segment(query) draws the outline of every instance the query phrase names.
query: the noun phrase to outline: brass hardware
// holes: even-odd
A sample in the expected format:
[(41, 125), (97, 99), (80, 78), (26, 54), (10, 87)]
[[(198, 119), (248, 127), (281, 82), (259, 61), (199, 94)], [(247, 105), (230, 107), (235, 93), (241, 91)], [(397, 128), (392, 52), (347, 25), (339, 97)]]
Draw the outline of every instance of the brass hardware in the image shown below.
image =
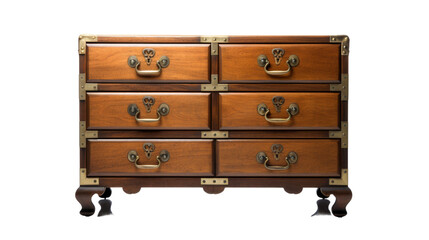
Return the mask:
[(273, 57), (274, 55), (276, 65), (279, 65), (285, 52), (284, 49), (278, 48), (274, 48), (273, 50), (272, 48)]
[(150, 160), (152, 152), (156, 151), (155, 150), (155, 145), (151, 143), (146, 143), (143, 145), (143, 149), (145, 152), (145, 154), (148, 160), (149, 158)]
[(284, 103), (285, 101), (284, 97), (280, 96), (274, 96), (272, 99), (273, 104), (275, 107), (277, 112), (280, 112), (281, 111), (281, 107)]
[[(163, 103), (161, 104), (160, 104), (157, 110), (157, 118), (139, 118), (140, 110), (136, 104), (130, 104), (127, 109), (127, 112), (130, 114), (128, 115), (134, 116), (136, 121), (139, 122), (155, 122), (160, 121), (161, 117), (164, 116), (168, 115), (170, 110), (168, 104), (164, 103)], [(154, 101), (152, 102), (155, 102), (155, 98)], [(145, 108), (147, 109), (146, 105)], [(143, 101), (144, 103), (144, 98)]]
[(268, 115), (270, 111), (266, 104), (262, 103), (257, 106), (257, 111), (259, 115), (264, 116), (266, 121), (273, 123), (281, 123), (290, 121), (292, 117), (293, 116), (297, 115), (299, 112), (299, 107), (298, 105), (294, 103), (290, 104), (288, 109), (286, 109), (286, 111), (288, 114), (288, 118), (269, 118)]
[(202, 131), (201, 134), (201, 138), (228, 138), (229, 136), (229, 135), (228, 131)]
[(146, 48), (145, 50), (144, 48), (142, 52), (145, 59), (147, 65), (150, 65), (153, 57), (154, 57), (156, 52), (155, 51), (155, 50), (150, 48)]
[[(139, 67), (141, 63), (136, 56), (130, 56), (127, 61), (129, 67), (134, 68), (138, 76), (147, 77), (153, 77), (161, 75), (162, 71), (162, 68), (167, 68), (169, 65), (170, 61), (168, 57), (166, 56), (161, 56), (161, 57), (156, 63), (156, 64), (158, 68), (157, 70), (139, 70), (138, 67)], [(152, 61), (152, 59), (155, 55), (155, 49), (145, 48), (142, 53), (145, 59), (146, 65), (150, 65)]]
[(211, 43), (211, 50), (210, 48), (211, 55), (218, 55), (219, 53), (219, 48), (218, 44), (221, 43), (227, 43), (229, 40), (228, 36), (201, 36), (200, 38), (200, 42), (207, 43)]
[[(267, 57), (267, 56), (262, 54), (258, 56), (257, 61), (257, 62), (260, 67), (264, 67), (265, 72), (269, 75), (274, 76), (281, 76), (286, 74), (292, 70), (292, 67), (294, 67), (298, 66), (300, 61), (297, 55), (290, 55), (286, 63), (289, 69), (285, 70), (268, 70), (270, 63)], [(281, 58), (279, 58), (281, 51), (273, 49), (272, 51), (275, 58), (275, 60), (276, 64), (281, 61)], [(282, 54), (281, 57), (283, 56)]]
[(212, 74), (211, 77), (211, 84), (201, 84), (201, 91), (228, 91), (228, 84), (218, 84), (218, 74)]
[(342, 121), (341, 124), (341, 131), (329, 131), (329, 137), (332, 138), (340, 138), (341, 140), (341, 148), (348, 148), (348, 122), (346, 121)]
[(80, 148), (86, 148), (86, 139), (94, 138), (98, 138), (98, 131), (86, 131), (86, 121), (80, 121), (80, 129), (79, 133), (80, 137), (79, 140), (80, 138), (79, 145), (80, 143)]
[(201, 185), (228, 185), (229, 183), (228, 178), (201, 178)]
[(80, 168), (80, 185), (99, 185), (99, 178), (88, 178), (86, 174), (87, 172), (86, 168)]
[(166, 150), (161, 150), (160, 155), (159, 153), (159, 158), (161, 161), (162, 162), (166, 162), (170, 159), (170, 155), (168, 151)]
[(79, 100), (86, 100), (86, 92), (89, 91), (98, 91), (98, 84), (94, 83), (91, 84), (87, 83), (86, 82), (86, 74), (84, 73), (80, 73), (79, 76)]
[[(127, 156), (128, 160), (132, 163), (134, 163), (135, 167), (139, 169), (155, 169), (159, 168), (162, 162), (166, 162), (170, 159), (170, 155), (168, 151), (166, 150), (161, 150), (159, 155), (155, 157), (158, 163), (159, 164), (153, 165), (142, 165), (137, 163), (140, 158), (136, 150), (132, 150), (128, 152)], [(143, 147), (145, 151), (146, 156), (148, 156), (148, 150), (151, 154), (154, 150), (156, 146), (151, 143), (145, 143)], [(150, 157), (149, 155), (148, 160)]]
[(271, 150), (274, 155), (275, 159), (276, 160), (278, 161), (279, 160), (279, 156), (281, 152), (282, 152), (284, 148), (283, 147), (281, 144), (274, 144), (271, 146)]
[(217, 42), (218, 43), (227, 43), (229, 41), (229, 37), (227, 36), (201, 36), (200, 38), (200, 42), (207, 43)]
[[(298, 160), (298, 156), (296, 152), (291, 151), (288, 154), (285, 158), (285, 163), (286, 161), (287, 165), (268, 165), (269, 158), (265, 152), (258, 152), (256, 156), (256, 159), (259, 164), (264, 164), (265, 168), (269, 170), (285, 170), (289, 169), (291, 164), (295, 164)], [(272, 146), (277, 145), (279, 144), (275, 144)]]
[(337, 36), (330, 36), (330, 42), (333, 43), (341, 43), (341, 55), (349, 55), (349, 37), (345, 35), (339, 35)]
[(79, 54), (86, 54), (86, 43), (89, 42), (96, 42), (98, 41), (98, 37), (95, 35), (90, 35), (84, 34), (79, 36)]
[(347, 101), (348, 99), (348, 74), (341, 74), (341, 84), (330, 84), (330, 90), (333, 91), (340, 91), (341, 93), (341, 101)]
[(151, 112), (151, 108), (155, 103), (155, 98), (154, 98), (150, 96), (145, 96), (143, 99), (143, 103), (146, 109), (146, 112), (149, 113)]
[(348, 184), (348, 169), (342, 169), (341, 172), (341, 178), (329, 178), (329, 185), (343, 185), (347, 186)]

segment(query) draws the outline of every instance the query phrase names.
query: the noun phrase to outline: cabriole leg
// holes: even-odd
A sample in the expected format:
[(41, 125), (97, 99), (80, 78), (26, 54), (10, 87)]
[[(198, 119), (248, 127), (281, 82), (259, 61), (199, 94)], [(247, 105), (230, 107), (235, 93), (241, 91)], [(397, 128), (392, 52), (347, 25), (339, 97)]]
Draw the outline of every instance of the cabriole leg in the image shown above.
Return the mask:
[[(89, 216), (93, 215), (95, 211), (95, 207), (91, 200), (91, 198), (94, 194), (98, 194), (101, 197), (106, 191), (106, 195), (110, 196), (111, 192), (110, 188), (102, 187), (84, 187), (80, 186), (77, 190), (75, 194), (77, 201), (81, 204), (82, 208), (80, 212), (81, 215), (85, 216)], [(110, 194), (108, 194), (108, 191), (110, 191)]]
[(332, 212), (334, 216), (338, 217), (342, 217), (347, 215), (346, 207), (349, 202), (351, 201), (352, 197), (352, 193), (351, 189), (346, 186), (333, 186), (331, 187), (321, 187), (320, 190), (320, 194), (322, 195), (319, 195), (319, 190), (318, 193), (319, 196), (324, 196), (328, 197), (332, 194), (336, 197), (336, 201), (332, 207)]

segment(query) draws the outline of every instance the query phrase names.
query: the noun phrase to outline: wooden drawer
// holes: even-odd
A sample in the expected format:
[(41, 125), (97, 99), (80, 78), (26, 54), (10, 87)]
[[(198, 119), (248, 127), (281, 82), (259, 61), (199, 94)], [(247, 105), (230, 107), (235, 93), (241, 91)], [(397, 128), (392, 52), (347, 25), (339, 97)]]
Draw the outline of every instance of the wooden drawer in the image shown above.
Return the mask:
[[(87, 162), (89, 166), (89, 171), (88, 176), (213, 176), (213, 161), (212, 157), (213, 145), (213, 140), (187, 140), (183, 139), (171, 140), (158, 140), (150, 139), (128, 140), (89, 140), (88, 145)], [(135, 151), (139, 157), (137, 164), (142, 167), (144, 165), (158, 165), (157, 156), (163, 155), (163, 150), (168, 151), (169, 157), (168, 161), (160, 161), (159, 167), (152, 169), (141, 169), (136, 167), (135, 163), (131, 162), (128, 157), (130, 151)], [(147, 149), (152, 150), (150, 158), (147, 158), (144, 148), (145, 144)]]
[[(210, 127), (210, 106), (211, 102), (210, 93), (162, 93), (147, 92), (143, 93), (87, 93), (87, 125), (88, 129), (152, 129), (173, 130), (177, 129), (188, 130), (208, 130)], [(131, 103), (135, 105), (139, 110), (137, 117), (140, 119), (156, 119), (161, 118), (157, 122), (138, 122), (134, 116), (130, 114)], [(163, 115), (157, 113), (159, 108), (165, 106), (160, 104), (167, 104), (169, 110), (167, 114)], [(151, 105), (150, 112), (147, 112), (146, 106)]]
[[(175, 83), (182, 82), (209, 83), (210, 55), (210, 44), (87, 44), (87, 82), (140, 82), (149, 83), (153, 82), (162, 83), (173, 82)], [(169, 60), (168, 66), (161, 69), (161, 74), (158, 76), (140, 76), (136, 74), (136, 69), (129, 66), (128, 62), (129, 56), (135, 56), (140, 63), (138, 70), (158, 70), (157, 61), (163, 56), (167, 56)], [(145, 51), (146, 56), (152, 56), (150, 65), (147, 65), (145, 58), (143, 54), (144, 49), (152, 49), (153, 51)]]
[[(242, 82), (281, 83), (311, 82), (320, 83), (332, 83), (340, 81), (340, 48), (338, 44), (219, 44), (220, 54), (220, 81), (226, 83), (231, 82), (244, 83)], [(298, 66), (292, 67), (291, 71), (280, 76), (273, 76), (266, 73), (263, 66), (258, 65), (258, 57), (262, 55), (265, 55), (270, 63), (267, 69), (268, 71), (283, 70), (289, 69), (286, 63), (290, 55), (296, 55), (299, 60)], [(284, 53), (278, 66), (274, 58), (273, 49), (283, 49)]]
[[(340, 176), (339, 164), (340, 154), (340, 141), (336, 139), (309, 139), (305, 140), (293, 139), (284, 140), (276, 139), (269, 139), (265, 140), (217, 140), (217, 176), (279, 176), (286, 177), (290, 176), (299, 177), (309, 176), (313, 177), (336, 177)], [(259, 152), (264, 152), (268, 158), (267, 167), (284, 166), (288, 165), (285, 159), (291, 151), (296, 153), (295, 163), (290, 163), (289, 169), (277, 170), (269, 170), (264, 166), (265, 161), (257, 162), (257, 156)], [(272, 150), (274, 144), (281, 145), (283, 149), (278, 155), (278, 160), (275, 159), (275, 155)]]
[[(232, 130), (236, 129), (245, 130), (273, 130), (280, 129), (284, 130), (291, 129), (298, 130), (309, 129), (332, 130), (339, 129), (339, 117), (340, 104), (339, 93), (326, 93), (304, 92), (295, 93), (273, 92), (264, 92), (260, 93), (220, 93), (219, 101), (220, 105), (219, 118), (221, 130)], [(299, 107), (296, 115), (292, 115), (289, 121), (285, 122), (268, 122), (264, 114), (262, 116), (258, 111), (258, 106), (264, 103), (269, 110), (267, 117), (268, 119), (277, 118), (287, 119), (289, 116), (287, 110), (293, 102)], [(279, 113), (273, 103), (282, 103)]]

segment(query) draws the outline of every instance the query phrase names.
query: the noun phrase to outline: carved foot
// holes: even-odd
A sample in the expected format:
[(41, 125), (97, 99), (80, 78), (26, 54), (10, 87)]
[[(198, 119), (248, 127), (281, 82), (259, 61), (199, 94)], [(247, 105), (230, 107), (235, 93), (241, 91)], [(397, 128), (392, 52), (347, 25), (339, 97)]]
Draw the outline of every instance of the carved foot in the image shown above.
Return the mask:
[(346, 186), (334, 186), (330, 187), (321, 187), (320, 190), (320, 194), (322, 195), (319, 195), (319, 189), (318, 191), (318, 195), (328, 197), (332, 194), (336, 197), (336, 201), (332, 207), (332, 212), (334, 216), (339, 217), (343, 217), (347, 215), (346, 207), (349, 202), (351, 201), (352, 197), (352, 193), (350, 189)]
[(298, 186), (291, 185), (284, 187), (284, 189), (287, 193), (292, 194), (298, 194), (302, 192), (303, 188), (302, 186)]
[(97, 195), (101, 196), (105, 193), (107, 189), (109, 189), (111, 194), (111, 192), (110, 188), (102, 187), (79, 187), (76, 192), (75, 196), (78, 202), (81, 204), (82, 208), (80, 212), (81, 215), (85, 216), (89, 216), (93, 215), (95, 211), (95, 207), (91, 200), (91, 197), (95, 194), (99, 194)]
[(203, 189), (206, 193), (211, 194), (218, 194), (224, 191), (225, 187), (224, 186), (206, 185), (208, 186), (203, 186)]

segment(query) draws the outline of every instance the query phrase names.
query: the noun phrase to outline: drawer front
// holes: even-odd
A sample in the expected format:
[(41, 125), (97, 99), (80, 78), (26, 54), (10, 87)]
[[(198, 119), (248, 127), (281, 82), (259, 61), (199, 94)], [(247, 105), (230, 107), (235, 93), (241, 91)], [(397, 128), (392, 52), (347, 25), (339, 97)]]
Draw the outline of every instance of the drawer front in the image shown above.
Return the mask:
[[(212, 158), (213, 144), (212, 140), (158, 140), (152, 139), (130, 140), (97, 140), (88, 140), (87, 162), (89, 166), (89, 176), (213, 176), (213, 160)], [(133, 155), (138, 156), (137, 165), (134, 160)], [(160, 159), (159, 163), (157, 158)], [(166, 161), (168, 155), (168, 160)]]
[[(340, 141), (336, 139), (310, 139), (304, 140), (294, 139), (284, 140), (276, 139), (274, 140), (269, 139), (265, 140), (218, 140), (217, 145), (217, 176), (260, 176), (305, 177), (309, 176), (313, 177), (339, 177)], [(268, 158), (268, 162), (264, 163), (267, 159), (262, 157), (257, 160), (257, 155), (261, 152)], [(278, 168), (278, 170), (271, 170), (266, 168)], [(278, 159), (276, 161), (276, 153)], [(285, 167), (289, 165), (289, 168)]]
[[(339, 108), (340, 104), (339, 93), (286, 93), (278, 92), (266, 93), (220, 93), (220, 114), (219, 118), (220, 124), (220, 128), (224, 130), (232, 130), (236, 129), (245, 130), (270, 130), (281, 129), (285, 130), (290, 129), (298, 130), (305, 129), (310, 129), (333, 130), (339, 129)], [(265, 108), (270, 110), (266, 117), (264, 111), (260, 112), (258, 107), (263, 107), (265, 103)], [(293, 107), (297, 107), (296, 111), (292, 111), (291, 103)], [(275, 120), (280, 118), (280, 121)]]
[[(162, 93), (146, 92), (144, 93), (88, 93), (87, 98), (87, 125), (88, 129), (151, 129), (174, 130), (178, 129), (187, 130), (209, 130), (211, 102), (210, 93)], [(163, 112), (168, 106), (168, 111)]]
[[(87, 44), (87, 82), (157, 82), (161, 83), (172, 82), (192, 82), (205, 83), (209, 82), (209, 70), (210, 44)], [(139, 76), (148, 74), (147, 70), (158, 70), (157, 61), (164, 56), (168, 57), (169, 63), (167, 67), (161, 67), (161, 71), (158, 76)], [(137, 69), (140, 71), (147, 71), (138, 73), (135, 68), (129, 66), (128, 60), (131, 56), (135, 56), (140, 63)], [(146, 64), (150, 60), (150, 65)]]
[[(331, 83), (340, 81), (340, 48), (338, 44), (220, 44), (220, 81), (225, 83), (230, 82), (269, 82), (280, 83), (303, 82), (314, 82), (318, 83), (327, 82)], [(297, 66), (292, 66), (290, 71), (281, 75), (269, 75), (274, 73), (271, 71), (285, 71), (289, 68), (286, 63), (291, 55), (296, 55), (299, 61)], [(269, 73), (264, 70), (266, 64), (258, 65), (258, 56), (265, 55), (269, 62), (267, 69)], [(281, 57), (281, 50), (275, 52), (278, 57), (278, 65), (276, 64), (273, 49), (282, 49), (284, 53)]]

